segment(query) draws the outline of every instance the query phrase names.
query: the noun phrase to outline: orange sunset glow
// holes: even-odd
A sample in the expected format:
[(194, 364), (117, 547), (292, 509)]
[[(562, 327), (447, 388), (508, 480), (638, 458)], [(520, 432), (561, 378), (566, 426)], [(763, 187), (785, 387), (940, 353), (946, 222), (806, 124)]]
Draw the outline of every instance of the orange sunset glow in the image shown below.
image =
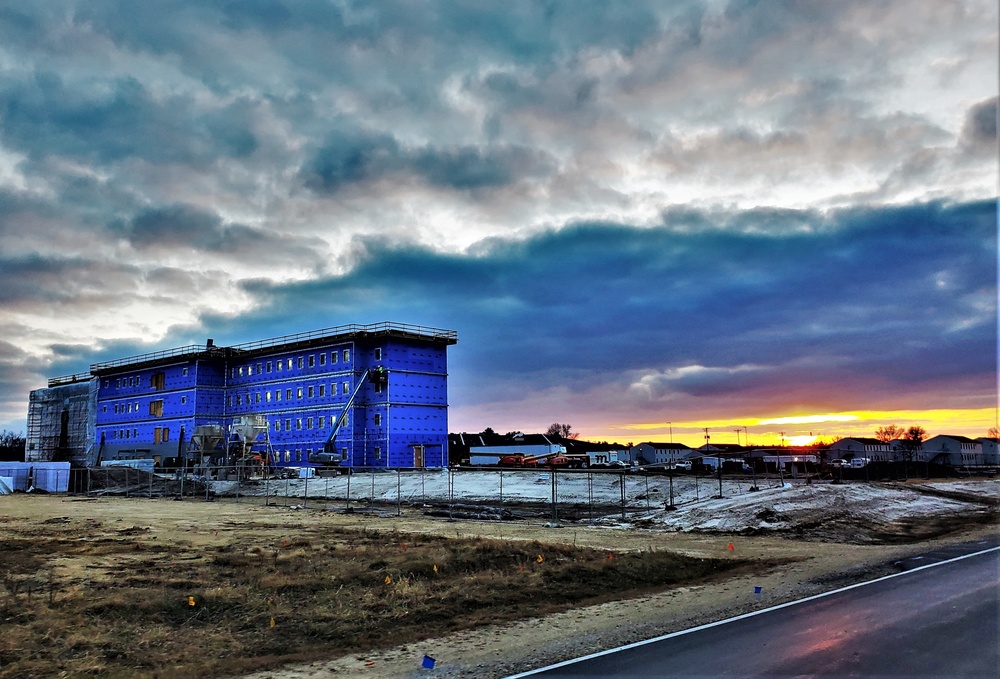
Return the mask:
[(744, 418), (632, 423), (614, 427), (588, 429), (581, 426), (581, 439), (627, 442), (671, 440), (695, 447), (705, 444), (706, 428), (711, 442), (775, 446), (779, 445), (802, 446), (847, 437), (873, 437), (877, 428), (891, 423), (904, 427), (921, 425), (931, 436), (944, 433), (961, 435), (973, 438), (985, 436), (990, 428), (997, 426), (998, 408), (976, 409), (886, 410), (864, 410), (829, 413), (770, 416), (749, 416)]

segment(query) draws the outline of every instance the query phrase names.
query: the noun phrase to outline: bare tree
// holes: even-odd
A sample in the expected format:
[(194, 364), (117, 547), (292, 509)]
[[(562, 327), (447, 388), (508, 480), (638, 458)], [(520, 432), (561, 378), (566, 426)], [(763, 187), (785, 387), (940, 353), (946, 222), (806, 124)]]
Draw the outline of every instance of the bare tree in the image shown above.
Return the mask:
[(996, 439), (1000, 439), (1000, 427), (993, 426), (989, 429), (987, 434), (988, 438)]
[(568, 439), (573, 439), (577, 438), (578, 434), (572, 431), (570, 423), (558, 423), (558, 422), (550, 425), (544, 434), (552, 436), (559, 436)]
[(902, 448), (904, 456), (904, 477), (908, 476), (906, 465), (913, 460), (920, 449), (923, 441), (927, 436), (926, 430), (922, 427), (918, 425), (913, 425), (907, 429), (902, 438)]
[(25, 457), (25, 448), (26, 440), (23, 434), (3, 429), (0, 433), (0, 460), (17, 461), (23, 461)]
[(876, 429), (875, 434), (875, 438), (881, 442), (886, 443), (895, 439), (901, 439), (906, 432), (903, 428), (891, 423), (891, 425), (881, 426)]

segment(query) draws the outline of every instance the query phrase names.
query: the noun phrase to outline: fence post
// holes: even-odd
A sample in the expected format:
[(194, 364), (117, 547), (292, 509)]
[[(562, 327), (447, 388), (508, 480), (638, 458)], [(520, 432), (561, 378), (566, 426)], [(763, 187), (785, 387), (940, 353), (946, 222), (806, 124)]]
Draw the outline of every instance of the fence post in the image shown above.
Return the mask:
[(590, 522), (593, 522), (593, 472), (588, 470), (588, 498), (589, 516)]
[(502, 506), (503, 503), (503, 469), (499, 469), (499, 501)]
[(350, 513), (350, 490), (351, 478), (353, 474), (353, 467), (349, 467), (347, 474), (347, 481), (346, 504), (346, 511)]
[(626, 505), (626, 499), (625, 486), (626, 478), (624, 473), (620, 473), (620, 481), (621, 503), (621, 516), (624, 521), (625, 517), (626, 511), (625, 509)]
[(397, 517), (401, 515), (401, 470), (397, 468)]
[(553, 466), (551, 470), (551, 488), (552, 500), (553, 522), (558, 524), (557, 488), (557, 469)]
[(129, 467), (124, 465), (125, 490), (125, 494), (126, 498), (130, 497), (129, 492), (129, 478), (128, 471)]
[(270, 499), (269, 492), (269, 485), (270, 473), (265, 473), (265, 507), (270, 506), (269, 497)]
[(448, 467), (447, 471), (448, 475), (449, 515), (449, 520), (453, 520), (453, 515), (452, 513), (454, 497), (454, 478), (453, 480), (454, 470)]
[(303, 507), (308, 509), (308, 493), (309, 469), (313, 469), (310, 467), (306, 467), (305, 477), (304, 481), (303, 502)]

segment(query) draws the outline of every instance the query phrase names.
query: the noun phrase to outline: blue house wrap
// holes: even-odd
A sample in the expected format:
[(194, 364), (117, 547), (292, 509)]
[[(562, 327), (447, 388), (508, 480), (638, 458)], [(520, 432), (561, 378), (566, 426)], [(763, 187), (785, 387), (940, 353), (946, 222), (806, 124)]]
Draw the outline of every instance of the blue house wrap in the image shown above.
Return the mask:
[(90, 370), (97, 383), (94, 446), (100, 459), (182, 459), (190, 450), (192, 435), (207, 427), (219, 427), (228, 441), (240, 436), (240, 424), (253, 423), (261, 435), (254, 443), (272, 466), (305, 466), (318, 459), (338, 458), (341, 466), (368, 467), (439, 467), (447, 465), (447, 347), (457, 343), (457, 332), (388, 322), (369, 325), (348, 325), (225, 347), (207, 343), (94, 364)]

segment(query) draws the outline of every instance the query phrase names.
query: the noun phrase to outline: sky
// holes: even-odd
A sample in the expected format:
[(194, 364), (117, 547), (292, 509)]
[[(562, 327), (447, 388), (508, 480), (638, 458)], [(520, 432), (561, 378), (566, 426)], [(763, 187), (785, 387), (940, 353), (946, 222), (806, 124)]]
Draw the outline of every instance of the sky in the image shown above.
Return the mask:
[(28, 394), (51, 377), (86, 371), (90, 363), (213, 339), (224, 345), (350, 323), (400, 322), (456, 330), (460, 341), (449, 350), (450, 431), (541, 431), (559, 421), (590, 440), (704, 442), (706, 427), (712, 442), (805, 442), (816, 436), (871, 436), (879, 424), (921, 425), (930, 432), (983, 436), (997, 421), (998, 6), (995, 0), (858, 1), (358, 2), (323, 0), (0, 2), (0, 429), (25, 431)]

